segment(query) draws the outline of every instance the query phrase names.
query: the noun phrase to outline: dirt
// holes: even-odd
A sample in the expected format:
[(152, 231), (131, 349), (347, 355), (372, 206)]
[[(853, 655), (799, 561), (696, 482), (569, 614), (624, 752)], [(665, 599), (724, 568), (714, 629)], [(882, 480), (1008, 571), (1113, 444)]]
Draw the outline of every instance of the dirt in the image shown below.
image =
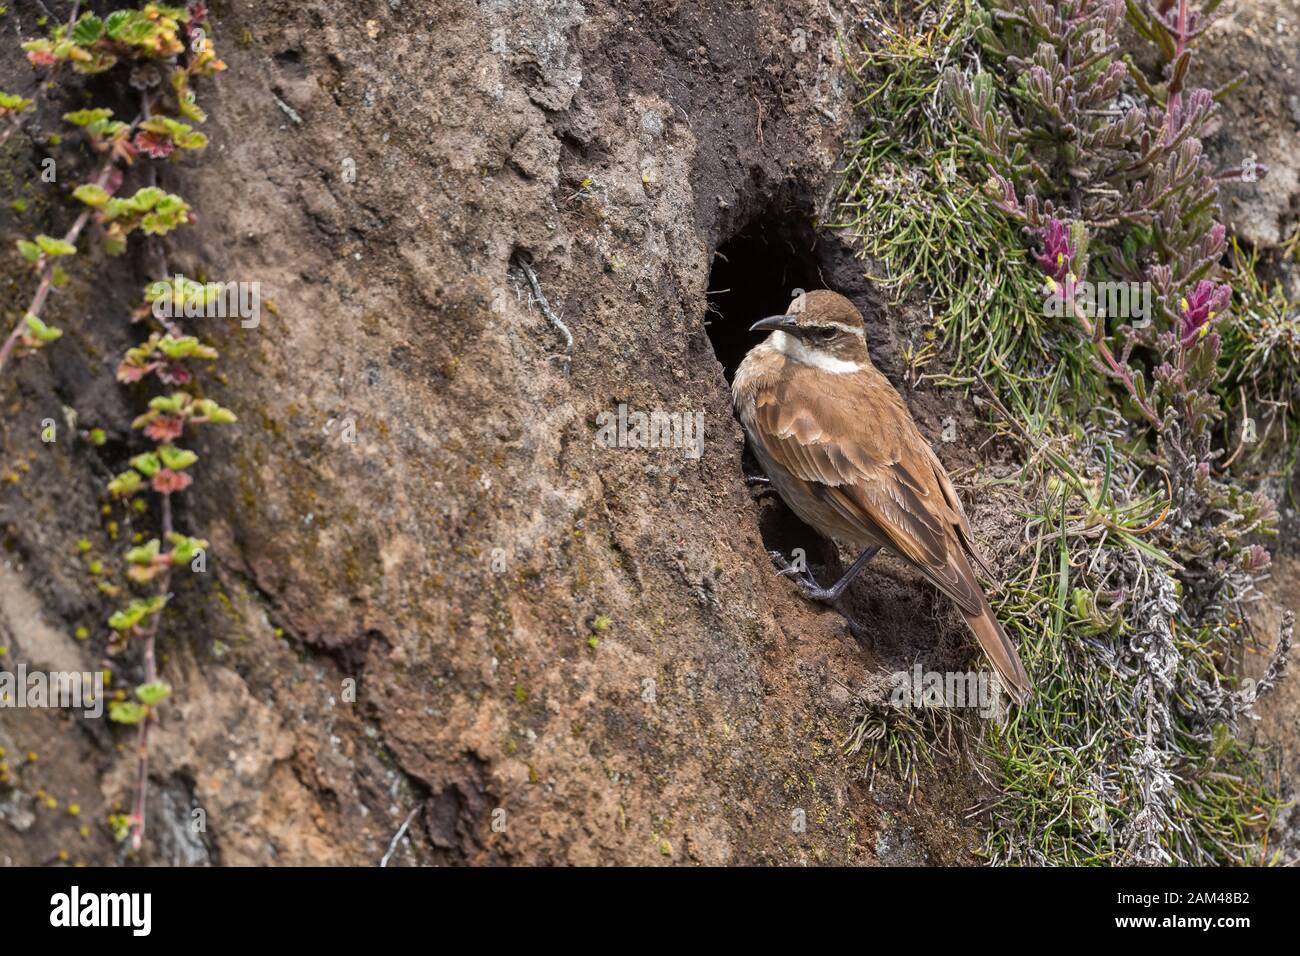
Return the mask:
[[(726, 386), (750, 321), (783, 307), (793, 286), (829, 285), (851, 295), (868, 316), (872, 356), (902, 386), (901, 342), (919, 328), (920, 309), (889, 307), (836, 236), (813, 227), (827, 218), (842, 146), (857, 121), (836, 36), (854, 44), (867, 3), (408, 3), (213, 3), (216, 41), (231, 69), (204, 90), (212, 145), (199, 160), (166, 169), (163, 184), (186, 195), (201, 221), (167, 246), (172, 268), (260, 284), (275, 307), (254, 330), (230, 322), (205, 330), (222, 353), (210, 395), (239, 413), (240, 424), (202, 439), (198, 481), (177, 514), (180, 526), (213, 541), (208, 573), (180, 581), (164, 620), (162, 673), (176, 688), (152, 744), (149, 864), (377, 864), (409, 817), (391, 863), (841, 864), (974, 862), (981, 820), (967, 811), (987, 793), (966, 759), (944, 761), (916, 787), (841, 752), (861, 709), (854, 696), (884, 666), (962, 652), (960, 624), (910, 571), (884, 560), (854, 586), (858, 638), (837, 614), (808, 605), (772, 568), (767, 548), (802, 546), (827, 575), (839, 560), (774, 501), (745, 486), (742, 438)], [(0, 492), (6, 552), (0, 599), (8, 661), (95, 666), (104, 659), (107, 613), (75, 541), (109, 556), (153, 517), (108, 534), (99, 488), (137, 450), (128, 424), (148, 398), (112, 384), (109, 369), (132, 333), (123, 320), (150, 262), (142, 253), (94, 266), (102, 288), (70, 287), (53, 310), (70, 334), (4, 375), (3, 464), (31, 468)], [(103, 820), (130, 799), (133, 737), (126, 729), (45, 710), (2, 710), (0, 736), (16, 785), (0, 792), (0, 862), (122, 860)], [(1001, 519), (981, 487), (983, 434), (967, 426), (950, 445), (937, 441), (951, 396), (902, 390), (954, 473), (996, 561)], [(597, 416), (619, 408), (703, 413), (703, 451), (601, 447)], [(110, 436), (106, 446), (40, 441), (40, 422), (66, 406)], [(33, 5), (20, 2), (1, 20), (0, 71), (32, 83), (12, 40), (31, 27)], [(53, 202), (22, 217), (0, 208), (4, 235), (62, 224), (65, 210)], [(525, 264), (574, 340), (570, 360), (562, 333), (531, 295)], [(37, 169), (39, 146), (16, 136), (2, 157)], [(1271, 199), (1279, 230), (1294, 218), (1295, 184)], [(130, 654), (111, 661), (119, 685), (140, 677)], [(25, 278), (3, 274), (6, 296), (24, 297)]]

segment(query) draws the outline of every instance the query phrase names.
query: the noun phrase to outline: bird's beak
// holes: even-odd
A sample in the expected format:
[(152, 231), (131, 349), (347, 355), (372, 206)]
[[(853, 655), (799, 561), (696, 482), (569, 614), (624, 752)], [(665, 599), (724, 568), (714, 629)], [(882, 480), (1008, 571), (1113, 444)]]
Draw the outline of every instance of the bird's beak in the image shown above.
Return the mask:
[(778, 315), (761, 319), (750, 327), (750, 332), (773, 331), (795, 332), (797, 328), (798, 315)]

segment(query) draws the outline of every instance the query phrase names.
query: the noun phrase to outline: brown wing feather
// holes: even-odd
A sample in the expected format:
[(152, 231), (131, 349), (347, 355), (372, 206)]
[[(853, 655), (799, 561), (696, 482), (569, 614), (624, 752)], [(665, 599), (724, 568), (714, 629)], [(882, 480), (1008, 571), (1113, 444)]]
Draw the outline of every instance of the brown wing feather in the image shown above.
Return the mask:
[(975, 545), (974, 534), (959, 498), (944, 467), (928, 444), (924, 447), (946, 501), (959, 520), (956, 527), (965, 551), (989, 577), (994, 577), (992, 570)]
[[(754, 426), (768, 453), (796, 477), (810, 484), (845, 520), (868, 536), (876, 537), (912, 563), (968, 614), (980, 614), (984, 596), (965, 562), (953, 559), (954, 527), (965, 522), (964, 515), (952, 508), (932, 461), (933, 455), (891, 386), (862, 392), (860, 380), (853, 394), (826, 394), (827, 376), (818, 378), (819, 392), (799, 389), (806, 377), (794, 373), (777, 388), (756, 395)], [(863, 412), (855, 421), (843, 413), (847, 407)]]

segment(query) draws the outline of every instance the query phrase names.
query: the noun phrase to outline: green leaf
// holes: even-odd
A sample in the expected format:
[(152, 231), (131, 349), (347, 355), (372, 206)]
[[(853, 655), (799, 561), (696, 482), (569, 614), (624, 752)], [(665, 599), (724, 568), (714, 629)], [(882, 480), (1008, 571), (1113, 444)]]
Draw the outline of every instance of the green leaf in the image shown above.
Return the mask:
[(15, 94), (10, 94), (0, 91), (0, 115), (10, 112), (22, 112), (29, 108), (32, 104), (32, 100), (24, 98)]
[(167, 197), (164, 190), (152, 186), (140, 188), (133, 196), (126, 200), (127, 207), (133, 211), (146, 212), (156, 207), (160, 201)]
[(66, 256), (75, 254), (76, 250), (75, 246), (65, 241), (42, 234), (36, 237), (36, 244), (46, 256)]
[(88, 46), (94, 43), (103, 35), (104, 23), (99, 17), (92, 13), (85, 13), (73, 26), (71, 36), (72, 40), (79, 45)]
[(150, 401), (149, 406), (153, 410), (165, 413), (174, 414), (180, 412), (190, 400), (190, 396), (184, 392), (176, 392), (169, 396), (157, 396)]
[(197, 131), (193, 131), (181, 136), (175, 137), (176, 145), (182, 149), (191, 151), (205, 148), (208, 143), (208, 137), (204, 133)]
[(155, 681), (137, 686), (134, 691), (137, 698), (148, 707), (153, 707), (165, 700), (172, 693), (169, 685), (162, 681)]
[(168, 541), (174, 546), (170, 556), (172, 563), (176, 565), (189, 564), (198, 552), (208, 547), (209, 541), (174, 533), (168, 533)]
[(131, 466), (142, 475), (147, 478), (151, 478), (161, 469), (162, 465), (158, 455), (150, 451), (136, 456), (130, 459)]
[(106, 24), (106, 29), (108, 36), (115, 39), (119, 37), (121, 31), (130, 19), (138, 15), (138, 11), (128, 10), (119, 10), (109, 14)]
[(124, 42), (135, 45), (143, 45), (158, 32), (158, 28), (146, 18), (142, 17), (127, 24), (120, 29), (118, 38)]
[(111, 628), (119, 632), (128, 630), (136, 624), (142, 615), (133, 615), (126, 611), (116, 611), (110, 618), (108, 623)]
[(109, 716), (112, 721), (119, 723), (131, 725), (137, 724), (148, 716), (149, 710), (145, 705), (132, 701), (112, 701), (109, 705)]
[(41, 254), (40, 248), (36, 243), (26, 240), (18, 240), (16, 244), (19, 251), (27, 261), (35, 263), (39, 258)]
[(47, 325), (37, 316), (29, 312), (23, 317), (30, 336), (43, 344), (55, 341), (63, 334), (61, 330)]
[(159, 539), (155, 538), (145, 544), (129, 549), (125, 556), (128, 563), (139, 565), (151, 565), (160, 554), (161, 546)]
[(106, 25), (106, 32), (109, 37), (120, 42), (138, 45), (149, 39), (159, 29), (142, 10), (119, 10), (109, 15)]
[(99, 185), (86, 183), (78, 186), (74, 191), (73, 196), (80, 201), (96, 209), (102, 208), (110, 199), (109, 194)]
[(116, 65), (117, 57), (102, 50), (96, 50), (89, 58), (84, 60), (74, 57), (73, 69), (77, 72), (83, 74), (92, 75), (102, 73)]
[(78, 126), (85, 127), (93, 123), (104, 121), (112, 117), (112, 110), (107, 108), (97, 108), (93, 109), (84, 109), (64, 114), (63, 119), (68, 122)]
[(159, 595), (150, 598), (133, 600), (127, 608), (116, 612), (109, 618), (109, 626), (113, 629), (119, 631), (126, 631), (136, 626), (147, 616), (157, 613), (166, 603), (166, 597)]
[(142, 488), (141, 476), (137, 471), (131, 470), (120, 474), (109, 482), (108, 491), (115, 497), (129, 497), (137, 493)]
[(159, 446), (158, 453), (164, 466), (174, 471), (180, 471), (195, 463), (198, 459), (197, 454), (189, 450), (181, 449), (171, 445)]
[(197, 338), (192, 336), (184, 336), (178, 339), (168, 335), (159, 341), (159, 348), (168, 358), (179, 359), (191, 356), (199, 345)]
[(119, 133), (124, 134), (128, 128), (126, 124), (120, 121), (104, 119), (95, 121), (85, 127), (87, 134), (94, 138), (107, 139), (112, 139), (117, 137)]
[(234, 413), (210, 399), (204, 399), (195, 403), (195, 408), (199, 416), (206, 418), (209, 422), (216, 424), (233, 423), (238, 420)]
[(168, 117), (159, 116), (140, 124), (140, 128), (159, 135), (165, 135), (179, 148), (186, 150), (194, 150), (204, 148), (208, 141), (206, 135), (193, 129), (190, 125)]

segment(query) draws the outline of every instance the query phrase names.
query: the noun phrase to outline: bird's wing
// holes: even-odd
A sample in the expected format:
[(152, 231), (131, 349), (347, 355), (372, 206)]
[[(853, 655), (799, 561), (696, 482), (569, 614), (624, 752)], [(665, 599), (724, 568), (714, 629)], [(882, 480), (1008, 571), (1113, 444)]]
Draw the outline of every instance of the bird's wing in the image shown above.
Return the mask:
[(987, 576), (994, 577), (992, 569), (976, 547), (973, 531), (960, 500), (943, 465), (930, 446), (926, 444), (924, 449), (947, 504), (958, 520), (956, 527), (962, 545), (968, 556), (974, 560)]
[(913, 564), (968, 614), (981, 614), (984, 597), (966, 561), (957, 553), (964, 516), (951, 505), (936, 459), (891, 385), (881, 376), (876, 388), (864, 388), (859, 376), (793, 375), (755, 396), (754, 429), (768, 454), (867, 536), (877, 538)]

